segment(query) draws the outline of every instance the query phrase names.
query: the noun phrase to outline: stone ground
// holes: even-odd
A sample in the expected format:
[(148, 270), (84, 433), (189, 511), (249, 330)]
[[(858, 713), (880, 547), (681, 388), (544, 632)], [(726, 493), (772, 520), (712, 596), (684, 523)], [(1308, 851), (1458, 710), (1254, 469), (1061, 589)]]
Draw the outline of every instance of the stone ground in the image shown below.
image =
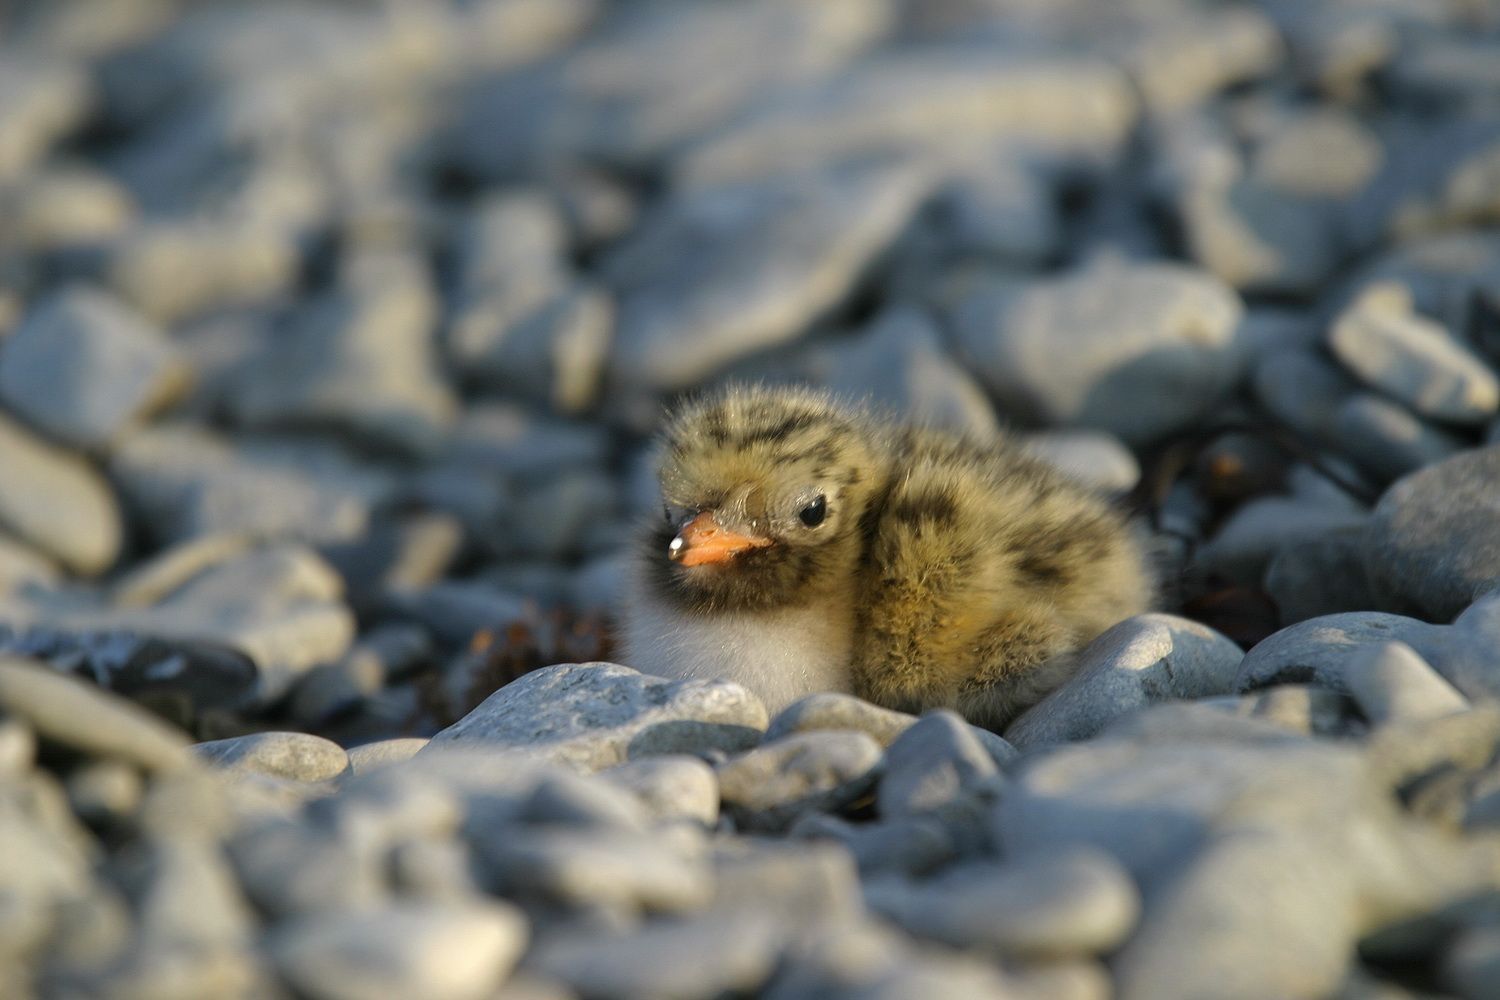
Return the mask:
[[(0, 987), (4, 997), (518, 1000), (618, 998), (1483, 998), (1500, 996), (1500, 11), (1484, 0), (819, 0), (412, 0), (354, 3), (19, 0), (0, 16)], [(1156, 532), (1164, 582), (1161, 611), (1122, 622), (1089, 647), (1077, 677), (998, 736), (941, 711), (916, 719), (829, 693), (775, 716), (732, 683), (668, 682), (610, 662), (609, 624), (632, 520), (656, 512), (649, 437), (666, 401), (729, 377), (812, 382), (981, 437), (1011, 425), (1050, 461), (1140, 507)]]

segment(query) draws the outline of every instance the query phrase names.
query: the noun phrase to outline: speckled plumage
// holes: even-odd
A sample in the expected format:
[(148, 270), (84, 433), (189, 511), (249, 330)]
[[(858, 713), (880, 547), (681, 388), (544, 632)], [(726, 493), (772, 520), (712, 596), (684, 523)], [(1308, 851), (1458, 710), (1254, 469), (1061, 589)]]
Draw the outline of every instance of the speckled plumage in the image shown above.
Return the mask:
[[(1025, 452), (1007, 437), (980, 443), (935, 430), (903, 426), (806, 389), (736, 388), (688, 404), (664, 432), (661, 477), (665, 517), (642, 531), (637, 556), (639, 578), (625, 619), (626, 662), (652, 674), (729, 677), (757, 690), (773, 712), (813, 690), (846, 690), (883, 706), (910, 711), (949, 706), (979, 724), (998, 728), (1071, 674), (1074, 652), (1113, 623), (1148, 608), (1152, 589), (1140, 539), (1112, 505)], [(728, 530), (762, 541), (721, 564), (686, 567), (668, 557), (668, 546), (688, 519), (705, 510)], [(822, 523), (806, 525), (800, 517), (819, 494), (826, 498)]]

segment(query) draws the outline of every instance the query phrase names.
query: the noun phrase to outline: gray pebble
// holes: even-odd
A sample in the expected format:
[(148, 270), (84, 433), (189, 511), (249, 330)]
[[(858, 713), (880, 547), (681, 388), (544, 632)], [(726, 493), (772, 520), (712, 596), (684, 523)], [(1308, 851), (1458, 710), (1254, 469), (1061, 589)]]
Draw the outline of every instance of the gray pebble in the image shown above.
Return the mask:
[(882, 746), (888, 746), (917, 721), (916, 716), (879, 707), (854, 696), (839, 692), (818, 692), (803, 697), (778, 713), (771, 721), (765, 733), (765, 740), (769, 742), (796, 733), (824, 730), (852, 730), (865, 733)]
[(863, 732), (839, 731), (816, 731), (792, 735), (760, 746), (722, 764), (717, 769), (722, 801), (741, 822), (760, 828), (781, 829), (801, 813), (814, 810), (836, 810), (864, 793), (874, 783), (882, 755), (880, 745)]
[(1023, 439), (1026, 449), (1070, 477), (1102, 492), (1114, 494), (1125, 494), (1135, 487), (1141, 475), (1140, 466), (1132, 452), (1113, 435), (1097, 431), (1055, 430), (1029, 434)]
[(648, 752), (661, 753), (743, 749), (756, 743), (767, 722), (764, 708), (754, 696), (737, 685), (720, 681), (668, 681), (613, 664), (561, 664), (531, 672), (496, 692), (470, 714), (433, 737), (432, 749), (460, 742), (507, 750), (507, 755), (556, 760), (590, 772), (642, 754), (642, 742), (649, 740)]
[(353, 774), (359, 775), (387, 766), (400, 763), (410, 759), (428, 744), (428, 738), (406, 737), (377, 741), (350, 748), (347, 752), (349, 768)]
[(1243, 654), (1231, 640), (1198, 623), (1168, 615), (1150, 614), (1131, 618), (1102, 634), (1079, 654), (1079, 667), (1074, 676), (1011, 724), (1004, 736), (1020, 748), (1087, 738), (1124, 713), (1167, 699), (1197, 698), (1230, 693)]
[(0, 660), (0, 707), (26, 721), (41, 738), (96, 756), (119, 759), (149, 770), (174, 770), (188, 766), (192, 761), (186, 750), (189, 741), (183, 734), (138, 706), (83, 682), (31, 662), (11, 658)]
[(1442, 978), (1446, 985), (1464, 1000), (1480, 1000), (1493, 995), (1496, 983), (1500, 981), (1500, 927), (1476, 927), (1461, 933), (1448, 949), (1442, 963)]
[(1500, 585), (1500, 491), (1494, 488), (1500, 480), (1500, 446), (1494, 445), (1463, 453), (1397, 481), (1381, 498), (1370, 521), (1365, 554), (1370, 580), (1378, 596), (1398, 608), (1410, 607), (1438, 621), (1449, 620), (1485, 592)]
[(1500, 409), (1500, 381), (1494, 372), (1437, 324), (1414, 313), (1411, 291), (1399, 283), (1378, 283), (1366, 287), (1359, 298), (1346, 309), (1333, 324), (1329, 336), (1330, 347), (1344, 365), (1362, 379), (1400, 399), (1425, 416), (1461, 423), (1484, 423)]
[(66, 289), (37, 306), (0, 352), (0, 399), (41, 432), (77, 448), (104, 449), (135, 423), (170, 402), (186, 388), (188, 372), (170, 340), (108, 294), (84, 287)]
[(833, 840), (841, 844), (853, 857), (861, 875), (895, 874), (910, 877), (926, 875), (954, 859), (958, 852), (954, 837), (940, 817), (918, 815), (872, 823), (853, 824), (834, 816), (820, 813), (808, 813), (799, 818), (788, 832), (789, 837), (813, 840)]
[(920, 886), (885, 882), (872, 883), (868, 890), (871, 905), (914, 933), (957, 947), (987, 947), (1009, 955), (1034, 959), (1107, 954), (1120, 944), (1133, 928), (1140, 912), (1140, 898), (1132, 881), (1112, 858), (1099, 852), (1078, 850), (1030, 857), (1024, 864), (1000, 865), (982, 863), (956, 866)]
[(270, 942), (270, 952), (279, 970), (300, 993), (318, 1000), (372, 1000), (393, 995), (451, 1000), (483, 1000), (505, 979), (527, 945), (527, 924), (517, 911), (503, 903), (474, 901), (463, 905), (402, 904), (355, 913), (318, 915), (281, 925)]
[(1461, 440), (1421, 419), (1403, 406), (1384, 397), (1362, 392), (1351, 396), (1342, 403), (1335, 414), (1332, 429), (1343, 451), (1382, 481), (1387, 482), (1454, 455), (1466, 447)]
[(0, 484), (0, 525), (78, 574), (92, 576), (101, 573), (115, 562), (123, 541), (122, 515), (112, 488), (94, 468), (78, 456), (48, 444), (7, 417), (0, 415), (0, 466), (8, 470)]
[(1275, 603), (1282, 625), (1289, 625), (1315, 617), (1370, 608), (1376, 604), (1367, 579), (1363, 560), (1365, 528), (1361, 525), (1331, 530), (1319, 536), (1301, 539), (1279, 547), (1266, 569), (1262, 587)]
[[(1240, 373), (1237, 333), (1243, 308), (1236, 294), (1209, 275), (1176, 265), (1105, 263), (1020, 289), (983, 289), (957, 305), (954, 316), (958, 344), (1008, 412), (1036, 422), (1068, 424), (1113, 432), (1128, 443), (1144, 442), (1181, 429), (1203, 415)], [(1066, 367), (1039, 361), (1057, 356), (1060, 350), (1071, 359)]]
[(724, 994), (752, 994), (768, 979), (774, 967), (782, 931), (773, 916), (750, 908), (682, 922), (648, 924), (636, 932), (602, 939), (596, 934), (581, 934), (544, 941), (527, 963), (573, 986), (583, 996), (613, 997), (622, 1000), (684, 1000)]
[(306, 733), (294, 732), (263, 732), (244, 736), (195, 744), (191, 749), (198, 757), (218, 767), (239, 771), (246, 771), (301, 781), (316, 782), (336, 778), (349, 770), (349, 759), (343, 748), (329, 740)]
[(1470, 704), (1449, 682), (1445, 680), (1409, 646), (1398, 640), (1364, 646), (1352, 655), (1343, 670), (1344, 684), (1370, 723), (1377, 724), (1392, 720), (1433, 718), (1467, 709)]
[(610, 362), (611, 379), (625, 387), (684, 388), (753, 351), (789, 341), (813, 318), (840, 303), (851, 291), (868, 263), (891, 241), (910, 216), (925, 190), (920, 176), (902, 164), (868, 164), (861, 167), (775, 175), (762, 181), (684, 191), (672, 199), (606, 261), (606, 273), (619, 291), (619, 324)]
[(859, 879), (854, 862), (846, 848), (838, 844), (748, 839), (717, 842), (712, 854), (714, 896), (710, 909), (717, 911), (753, 910), (775, 915), (782, 930), (808, 934), (817, 928), (858, 916), (862, 912)]
[(516, 827), (494, 832), (472, 843), (490, 888), (506, 893), (541, 897), (572, 908), (606, 905), (650, 912), (682, 912), (700, 909), (712, 899), (713, 882), (699, 835), (696, 848), (682, 846), (694, 843), (683, 836), (689, 828), (676, 828), (670, 838), (661, 832), (645, 833), (536, 827), (529, 829)]
[(658, 822), (689, 820), (711, 827), (717, 822), (719, 814), (718, 780), (712, 768), (699, 758), (682, 755), (666, 755), (627, 762), (598, 773), (601, 779), (610, 782), (627, 791), (640, 800), (648, 815)]
[(80, 819), (95, 826), (121, 823), (133, 815), (143, 798), (143, 784), (140, 774), (127, 764), (114, 760), (103, 760), (75, 769), (65, 781), (70, 806)]
[(999, 773), (994, 760), (975, 735), (972, 728), (953, 712), (944, 709), (927, 713), (887, 748), (885, 767), (877, 791), (877, 809), (884, 818), (942, 809), (976, 787), (994, 780)]

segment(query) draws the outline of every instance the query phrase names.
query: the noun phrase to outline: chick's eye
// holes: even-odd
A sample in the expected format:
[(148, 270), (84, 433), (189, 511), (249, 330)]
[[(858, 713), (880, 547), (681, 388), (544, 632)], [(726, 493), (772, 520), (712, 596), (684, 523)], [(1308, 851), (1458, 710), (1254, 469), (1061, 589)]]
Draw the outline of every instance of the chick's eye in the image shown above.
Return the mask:
[(826, 498), (820, 494), (816, 499), (802, 509), (799, 513), (799, 518), (803, 524), (809, 527), (815, 527), (823, 522), (826, 516)]

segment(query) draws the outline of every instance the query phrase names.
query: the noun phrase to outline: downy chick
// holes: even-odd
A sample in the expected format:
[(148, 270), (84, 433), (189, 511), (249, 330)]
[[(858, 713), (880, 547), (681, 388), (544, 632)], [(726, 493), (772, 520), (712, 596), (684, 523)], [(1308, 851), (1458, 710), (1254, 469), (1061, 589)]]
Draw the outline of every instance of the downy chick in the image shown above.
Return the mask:
[(734, 388), (685, 406), (665, 428), (661, 476), (664, 516), (641, 532), (636, 561), (638, 576), (625, 619), (626, 663), (659, 676), (728, 678), (756, 691), (772, 712), (813, 691), (846, 691), (887, 707), (914, 713), (936, 707), (954, 708), (975, 723), (997, 729), (1070, 676), (1078, 649), (1117, 621), (1148, 608), (1152, 587), (1140, 539), (1109, 504), (1004, 438), (981, 443), (930, 429), (900, 426), (806, 389)]

